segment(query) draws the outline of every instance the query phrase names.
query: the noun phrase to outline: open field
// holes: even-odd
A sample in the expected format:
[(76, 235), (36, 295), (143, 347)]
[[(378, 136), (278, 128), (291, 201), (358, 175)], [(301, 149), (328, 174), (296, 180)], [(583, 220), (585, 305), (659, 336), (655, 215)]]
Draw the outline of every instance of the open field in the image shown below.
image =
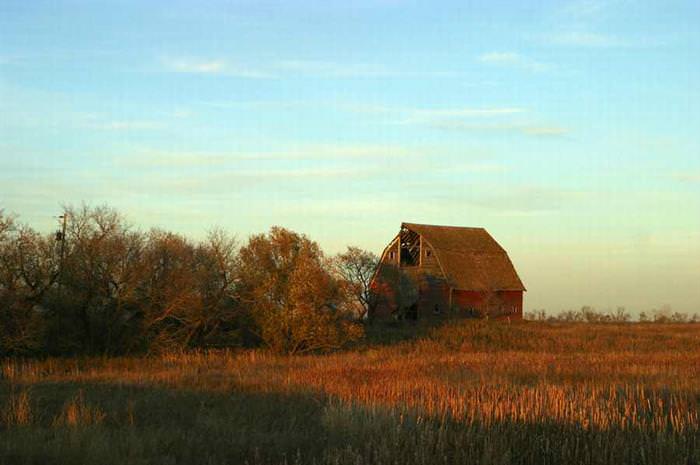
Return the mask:
[[(174, 354), (144, 358), (51, 359), (40, 361), (3, 360), (1, 368), (0, 399), (0, 463), (172, 464), (383, 463), (449, 464), (454, 463), (510, 464), (609, 463), (700, 464), (700, 325), (641, 324), (601, 325), (532, 323), (504, 324), (471, 321), (436, 328), (388, 328), (381, 338), (385, 344), (367, 343), (353, 351), (324, 356), (282, 357), (258, 351)], [(402, 340), (409, 330), (421, 334), (413, 340)]]

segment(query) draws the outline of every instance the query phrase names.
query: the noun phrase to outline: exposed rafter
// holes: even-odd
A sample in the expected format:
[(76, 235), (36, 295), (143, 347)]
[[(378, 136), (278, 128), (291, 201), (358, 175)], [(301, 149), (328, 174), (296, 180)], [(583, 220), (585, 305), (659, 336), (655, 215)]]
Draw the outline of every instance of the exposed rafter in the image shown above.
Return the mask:
[(400, 239), (401, 261), (401, 266), (414, 266), (419, 264), (420, 256), (420, 236), (415, 232), (407, 228), (402, 228), (399, 238)]

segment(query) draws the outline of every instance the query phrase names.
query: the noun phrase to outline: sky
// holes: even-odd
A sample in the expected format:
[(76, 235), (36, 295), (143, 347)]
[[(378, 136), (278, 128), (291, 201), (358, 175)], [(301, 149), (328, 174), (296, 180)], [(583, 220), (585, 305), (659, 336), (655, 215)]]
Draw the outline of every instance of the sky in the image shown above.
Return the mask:
[(675, 312), (700, 312), (700, 1), (405, 1), (401, 0), (315, 1), (0, 1), (0, 208), (42, 231), (53, 231), (62, 205), (109, 205), (121, 211), (136, 229), (163, 228), (198, 239), (217, 226), (242, 240), (277, 224), (307, 234), (331, 254), (353, 244), (379, 253), (398, 231), (401, 221), (486, 228), (507, 250), (528, 290), (524, 308), (556, 312), (590, 305), (602, 310), (624, 306), (634, 314), (669, 305)]

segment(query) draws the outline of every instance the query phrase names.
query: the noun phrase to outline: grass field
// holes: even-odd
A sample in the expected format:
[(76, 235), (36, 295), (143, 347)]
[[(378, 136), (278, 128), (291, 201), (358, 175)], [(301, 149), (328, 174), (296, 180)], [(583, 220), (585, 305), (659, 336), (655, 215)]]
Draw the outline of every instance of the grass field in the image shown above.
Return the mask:
[(435, 464), (470, 463), (493, 464), (700, 464), (700, 325), (639, 324), (603, 325), (533, 323), (503, 324), (471, 321), (451, 324), (440, 328), (416, 327), (373, 329), (366, 343), (352, 351), (323, 356), (281, 357), (258, 351), (174, 354), (146, 358), (2, 360), (0, 390), (0, 464), (72, 464), (235, 464), (322, 463), (345, 464)]

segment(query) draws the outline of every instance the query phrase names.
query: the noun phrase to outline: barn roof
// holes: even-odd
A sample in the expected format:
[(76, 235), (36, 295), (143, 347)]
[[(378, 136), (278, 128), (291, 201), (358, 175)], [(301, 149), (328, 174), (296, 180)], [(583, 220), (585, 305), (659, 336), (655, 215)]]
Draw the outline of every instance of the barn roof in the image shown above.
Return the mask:
[(429, 243), (449, 283), (453, 288), (463, 290), (512, 290), (525, 291), (524, 286), (506, 252), (484, 228), (475, 228), (402, 223), (402, 228), (406, 228), (419, 234)]

